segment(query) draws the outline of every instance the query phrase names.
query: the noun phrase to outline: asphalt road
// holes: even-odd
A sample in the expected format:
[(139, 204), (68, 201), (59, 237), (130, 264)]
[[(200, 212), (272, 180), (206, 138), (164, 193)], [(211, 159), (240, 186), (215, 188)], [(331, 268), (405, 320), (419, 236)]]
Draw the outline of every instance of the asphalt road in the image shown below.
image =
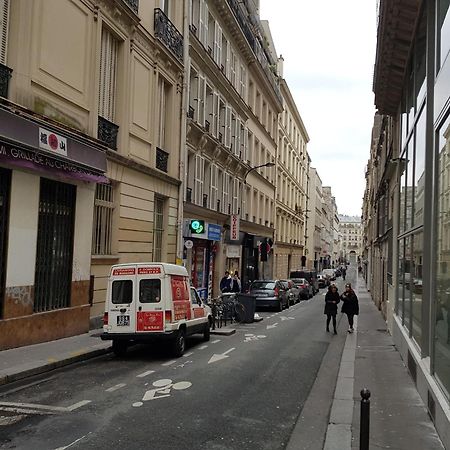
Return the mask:
[(302, 302), (280, 313), (260, 312), (264, 321), (246, 325), (238, 325), (236, 334), (229, 336), (212, 336), (209, 342), (202, 342), (201, 336), (190, 338), (185, 356), (175, 360), (170, 358), (167, 347), (140, 346), (129, 350), (126, 357), (119, 358), (109, 355), (66, 368), (45, 376), (0, 389), (0, 406), (3, 415), (11, 414), (11, 424), (0, 426), (0, 449), (7, 449), (133, 449), (280, 449), (285, 448), (313, 385), (320, 366), (331, 341), (340, 338), (325, 332), (325, 317), (323, 313), (324, 289), (312, 299)]

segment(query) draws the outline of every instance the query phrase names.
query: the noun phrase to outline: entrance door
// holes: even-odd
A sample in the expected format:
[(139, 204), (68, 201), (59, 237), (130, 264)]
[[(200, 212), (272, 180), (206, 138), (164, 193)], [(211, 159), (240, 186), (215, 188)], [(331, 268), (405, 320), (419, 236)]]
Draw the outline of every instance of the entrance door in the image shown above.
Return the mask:
[(3, 310), (5, 290), (6, 274), (7, 244), (8, 233), (9, 213), (10, 192), (11, 176), (11, 170), (0, 168), (0, 320), (3, 316)]
[(76, 196), (76, 186), (42, 178), (40, 186), (40, 196), (35, 277), (35, 289), (34, 312), (47, 311), (70, 306), (71, 283), (73, 258), (74, 225)]

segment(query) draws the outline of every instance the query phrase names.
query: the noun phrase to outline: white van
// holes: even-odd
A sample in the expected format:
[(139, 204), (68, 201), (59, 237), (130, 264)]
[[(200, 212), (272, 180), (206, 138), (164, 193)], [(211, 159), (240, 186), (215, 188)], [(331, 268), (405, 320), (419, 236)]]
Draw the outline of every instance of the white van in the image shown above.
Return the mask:
[(112, 266), (107, 288), (107, 295), (104, 314), (102, 340), (112, 340), (113, 351), (117, 355), (123, 355), (130, 344), (141, 342), (149, 342), (159, 339), (170, 339), (172, 343), (172, 349), (175, 356), (182, 356), (185, 350), (186, 336), (196, 333), (202, 333), (205, 341), (209, 340), (212, 320), (210, 308), (202, 302), (195, 289), (190, 284), (186, 268), (173, 264), (152, 262), (148, 263), (120, 264)]

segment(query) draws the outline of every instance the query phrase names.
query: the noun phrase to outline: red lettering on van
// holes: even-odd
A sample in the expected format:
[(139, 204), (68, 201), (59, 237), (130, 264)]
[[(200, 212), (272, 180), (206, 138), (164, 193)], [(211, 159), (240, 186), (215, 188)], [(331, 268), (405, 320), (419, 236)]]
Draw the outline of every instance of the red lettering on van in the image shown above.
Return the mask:
[(159, 267), (139, 267), (138, 270), (138, 274), (160, 274), (161, 272), (161, 268)]
[(174, 312), (175, 320), (191, 319), (191, 305), (190, 301), (189, 288), (186, 277), (180, 276), (171, 276), (171, 283), (172, 295), (174, 307)]
[(113, 270), (113, 276), (130, 275), (135, 275), (135, 268), (117, 268)]

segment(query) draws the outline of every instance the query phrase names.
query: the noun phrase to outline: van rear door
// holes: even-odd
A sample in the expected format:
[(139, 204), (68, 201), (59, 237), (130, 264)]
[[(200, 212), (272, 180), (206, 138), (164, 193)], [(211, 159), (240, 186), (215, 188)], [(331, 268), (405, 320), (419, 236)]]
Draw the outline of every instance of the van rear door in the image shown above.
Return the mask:
[(135, 286), (134, 288), (136, 268), (134, 266), (126, 267), (121, 266), (113, 268), (108, 287), (109, 296), (108, 300), (109, 304), (108, 313), (108, 318), (109, 332), (116, 333), (134, 333), (136, 329), (136, 315)]
[(169, 299), (170, 293), (168, 293), (164, 282), (166, 278), (162, 266), (158, 265), (146, 265), (144, 266), (138, 266), (136, 280), (137, 298), (137, 326), (136, 330), (138, 333), (145, 332), (160, 332), (164, 331), (165, 311), (166, 307), (170, 310), (170, 303)]

